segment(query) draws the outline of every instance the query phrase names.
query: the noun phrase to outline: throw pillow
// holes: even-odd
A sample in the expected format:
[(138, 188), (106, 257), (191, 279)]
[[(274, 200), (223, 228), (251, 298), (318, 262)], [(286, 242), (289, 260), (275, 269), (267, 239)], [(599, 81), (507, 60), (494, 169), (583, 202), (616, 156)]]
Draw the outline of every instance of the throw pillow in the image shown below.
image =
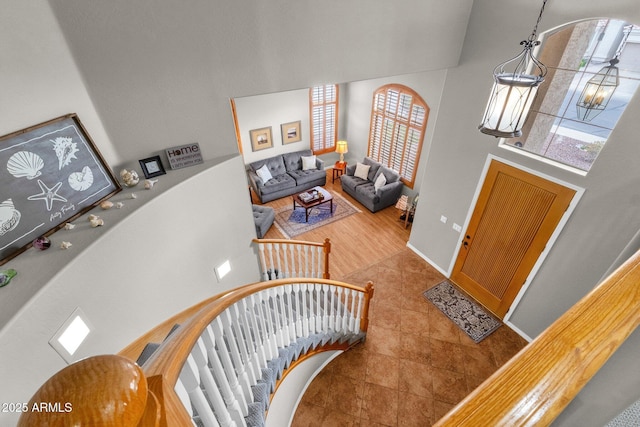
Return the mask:
[(262, 180), (265, 184), (268, 180), (272, 179), (272, 176), (266, 164), (257, 170), (256, 169), (256, 173)]
[(354, 176), (358, 177), (364, 180), (368, 180), (368, 174), (370, 167), (370, 165), (365, 165), (361, 163), (358, 162), (355, 169)]
[(314, 155), (312, 156), (301, 156), (302, 162), (302, 170), (310, 170), (317, 169), (316, 162), (316, 156)]
[(384, 174), (382, 173), (380, 173), (374, 184), (374, 189), (376, 192), (387, 183), (386, 178)]

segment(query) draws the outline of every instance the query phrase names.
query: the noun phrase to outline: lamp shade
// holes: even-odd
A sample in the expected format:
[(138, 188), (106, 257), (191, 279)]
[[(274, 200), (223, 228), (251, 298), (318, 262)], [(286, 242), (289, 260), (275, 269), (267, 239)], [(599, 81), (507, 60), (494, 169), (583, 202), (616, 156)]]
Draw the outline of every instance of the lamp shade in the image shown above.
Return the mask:
[(347, 141), (341, 140), (343, 141), (338, 141), (336, 144), (336, 148), (335, 152), (341, 154), (348, 153), (348, 146)]
[(618, 59), (612, 59), (609, 65), (604, 67), (587, 82), (576, 104), (578, 118), (583, 121), (590, 121), (603, 111), (604, 111), (615, 90), (619, 84), (618, 68), (616, 66)]
[(494, 83), (482, 122), (479, 128), (481, 132), (498, 137), (507, 138), (518, 137), (522, 134), (521, 129), (526, 120), (540, 84), (545, 78), (534, 75), (511, 73), (494, 74)]
[(342, 141), (337, 141), (336, 145), (336, 149), (335, 151), (340, 154), (340, 158), (339, 162), (344, 164), (344, 154), (348, 152), (348, 146), (347, 141), (341, 140)]

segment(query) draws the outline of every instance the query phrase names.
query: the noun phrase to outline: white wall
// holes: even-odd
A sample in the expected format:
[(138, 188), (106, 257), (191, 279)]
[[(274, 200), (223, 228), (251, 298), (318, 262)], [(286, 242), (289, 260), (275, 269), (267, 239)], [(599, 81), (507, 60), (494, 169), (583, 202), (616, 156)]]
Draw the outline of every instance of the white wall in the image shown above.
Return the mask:
[[(640, 98), (635, 96), (586, 178), (497, 147), (497, 139), (480, 133), (477, 128), (484, 110), (492, 81), (491, 72), (496, 65), (516, 55), (520, 49), (519, 42), (529, 35), (540, 10), (541, 2), (502, 0), (475, 0), (459, 66), (449, 70), (421, 190), (421, 197), (412, 228), (410, 243), (446, 272), (462, 239), (460, 235), (451, 229), (450, 223), (464, 224), (472, 208), (472, 201), (487, 155), (492, 154), (586, 189), (580, 202), (510, 319), (515, 326), (531, 337), (536, 336), (596, 285), (640, 228), (640, 198), (636, 187), (640, 177), (637, 137), (640, 129), (637, 118), (640, 111)], [(640, 388), (640, 374), (636, 362), (630, 365), (630, 355), (640, 350), (639, 336), (637, 332), (624, 346), (604, 371), (608, 374), (598, 374), (576, 401), (557, 421), (557, 425), (603, 425), (613, 416), (637, 399)], [(619, 0), (607, 3), (572, 0), (547, 4), (539, 31), (543, 31), (568, 22), (592, 17), (609, 16), (640, 24), (640, 10), (634, 0)], [(447, 225), (438, 221), (442, 214), (450, 218)]]
[(326, 83), (338, 83), (425, 70), (440, 69), (457, 64), (472, 0), (450, 0), (444, 8), (439, 0), (352, 0), (298, 1), (238, 2), (215, 0), (193, 0), (186, 5), (176, 0), (137, 2), (118, 0), (103, 2), (88, 2), (84, 0), (50, 0), (106, 128), (117, 144), (122, 157), (128, 159), (142, 158), (159, 149), (198, 141), (207, 159), (236, 152), (235, 135), (229, 107), (230, 98), (307, 88)]
[(63, 35), (48, 3), (44, 0), (30, 0), (22, 2), (0, 0), (3, 12), (0, 16), (0, 26), (2, 34), (0, 38), (0, 55), (3, 59), (0, 68), (0, 88), (3, 95), (0, 99), (0, 136), (70, 113), (76, 113), (88, 131), (101, 153), (110, 164), (120, 161), (117, 151), (106, 132), (84, 84), (84, 80), (72, 57)]
[[(105, 219), (104, 227), (90, 228), (85, 214), (73, 223), (77, 225), (72, 231), (61, 230), (51, 236), (54, 246), (46, 251), (28, 250), (10, 263), (19, 273), (3, 291), (2, 311), (18, 311), (0, 332), (0, 379), (0, 402), (27, 402), (42, 383), (66, 364), (48, 343), (57, 330), (78, 306), (82, 309), (93, 330), (74, 356), (76, 360), (93, 355), (116, 353), (148, 330), (180, 311), (220, 292), (260, 280), (256, 256), (250, 245), (255, 233), (241, 158), (236, 156), (225, 161), (193, 167), (196, 172), (184, 169), (160, 177), (152, 190), (145, 190), (140, 186), (124, 190), (110, 199), (126, 203), (122, 209), (103, 210), (98, 207), (91, 212)], [(230, 261), (232, 271), (218, 283), (213, 269), (226, 260)], [(15, 415), (0, 412), (0, 425), (10, 425)], [(29, 300), (20, 307), (11, 307), (11, 302), (24, 297), (26, 292)], [(74, 245), (66, 251), (56, 247), (64, 239)], [(135, 200), (129, 197), (132, 191), (139, 195)]]
[(373, 93), (380, 87), (387, 84), (401, 84), (409, 87), (420, 95), (430, 109), (414, 187), (411, 191), (405, 185), (404, 193), (413, 194), (419, 193), (421, 184), (426, 167), (433, 135), (436, 125), (443, 90), (447, 74), (446, 70), (438, 70), (390, 77), (353, 82), (346, 85), (346, 101), (342, 105), (343, 110), (347, 111), (347, 137), (349, 144), (349, 158), (352, 162), (361, 161), (367, 154), (371, 112), (373, 100)]

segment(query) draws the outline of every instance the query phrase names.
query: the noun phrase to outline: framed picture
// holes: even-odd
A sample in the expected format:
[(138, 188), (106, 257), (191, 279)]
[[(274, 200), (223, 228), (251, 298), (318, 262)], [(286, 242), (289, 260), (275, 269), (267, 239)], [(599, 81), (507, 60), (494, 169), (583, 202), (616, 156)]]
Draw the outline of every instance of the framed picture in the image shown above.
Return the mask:
[(156, 156), (158, 155), (144, 159), (138, 161), (140, 165), (144, 175), (147, 179), (161, 175), (167, 174), (162, 164), (160, 156)]
[(0, 187), (2, 191), (0, 198), (0, 265), (26, 250), (38, 236), (48, 236), (121, 190), (120, 185), (93, 142), (76, 114), (70, 114), (0, 137)]
[(250, 131), (251, 142), (252, 146), (252, 151), (257, 151), (273, 147), (272, 134), (272, 127), (266, 127), (265, 128), (255, 129)]
[(287, 144), (301, 141), (302, 138), (301, 133), (301, 121), (286, 123), (281, 125), (282, 141), (283, 144)]

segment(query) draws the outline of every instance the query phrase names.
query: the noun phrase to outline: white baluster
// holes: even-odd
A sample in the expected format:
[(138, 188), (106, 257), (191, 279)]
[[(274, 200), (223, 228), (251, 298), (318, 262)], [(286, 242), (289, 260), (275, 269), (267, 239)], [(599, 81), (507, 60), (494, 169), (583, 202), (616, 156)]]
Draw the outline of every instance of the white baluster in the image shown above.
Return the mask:
[(189, 355), (184, 365), (180, 374), (180, 379), (186, 390), (189, 396), (189, 399), (195, 410), (205, 426), (220, 426), (212, 411), (200, 386), (200, 380), (197, 366), (192, 356)]
[(328, 293), (329, 295), (329, 323), (328, 328), (333, 331), (336, 330), (336, 308), (337, 308), (335, 300), (336, 296), (335, 291), (335, 287), (330, 284)]
[(241, 403), (241, 407), (244, 408), (247, 406), (247, 400), (251, 401), (245, 397), (245, 391), (243, 390), (238, 378), (223, 337), (222, 325), (219, 317), (211, 321), (211, 325), (215, 341), (217, 353), (222, 363), (225, 374), (228, 379), (231, 388), (234, 395)]
[(323, 316), (322, 301), (322, 284), (315, 284), (314, 289), (314, 295), (316, 303), (315, 324), (316, 322), (315, 331), (317, 333), (323, 332), (322, 323)]
[(296, 337), (299, 337), (303, 336), (302, 321), (302, 312), (300, 292), (300, 284), (296, 283), (292, 285), (292, 299), (295, 305), (295, 311), (294, 313), (295, 321)]
[(351, 306), (349, 310), (349, 326), (348, 328), (349, 332), (356, 332), (356, 320), (354, 316), (356, 312), (356, 303), (357, 291), (352, 289), (350, 293), (351, 295)]
[(269, 293), (265, 290), (258, 293), (258, 298), (259, 296), (261, 302), (260, 307), (261, 311), (261, 315), (264, 320), (264, 323), (267, 329), (267, 347), (269, 348), (270, 354), (269, 360), (278, 357), (278, 348), (275, 329), (274, 320), (270, 307), (269, 300)]
[(261, 338), (261, 342), (264, 350), (267, 361), (272, 359), (277, 356), (273, 354), (272, 349), (270, 345), (269, 335), (269, 331), (267, 327), (266, 320), (264, 314), (262, 298), (259, 294), (253, 294), (248, 297), (251, 302), (252, 313), (253, 313), (258, 324)]
[(193, 348), (191, 354), (197, 367), (200, 378), (200, 383), (206, 393), (213, 408), (215, 414), (221, 426), (229, 427), (236, 426), (247, 426), (236, 399), (235, 399), (228, 408), (226, 404), (208, 366), (208, 359), (206, 349), (202, 339), (198, 339)]
[(303, 336), (308, 337), (309, 335), (309, 321), (310, 319), (308, 298), (309, 294), (308, 288), (308, 284), (305, 283), (300, 285), (301, 305), (302, 306)]
[(279, 314), (281, 322), (282, 328), (282, 333), (283, 347), (287, 347), (291, 344), (290, 329), (290, 324), (288, 315), (288, 311), (285, 299), (284, 286), (280, 286), (275, 289), (277, 296), (277, 310)]
[(289, 331), (289, 338), (291, 342), (295, 342), (297, 337), (296, 326), (296, 316), (294, 310), (294, 298), (293, 289), (292, 285), (288, 284), (284, 286), (285, 292), (285, 301), (287, 309), (287, 320)]
[(261, 243), (262, 244), (258, 244), (260, 260), (261, 264), (262, 274), (263, 281), (264, 281), (268, 280), (267, 269), (265, 254), (265, 245)]
[(304, 263), (304, 276), (302, 277), (309, 277), (309, 273), (308, 252), (308, 246), (305, 245), (303, 248), (304, 256), (303, 255)]
[(284, 263), (284, 271), (282, 275), (282, 279), (283, 278), (291, 277), (291, 273), (288, 261), (287, 251), (289, 246), (291, 245), (287, 244), (283, 246), (282, 251), (282, 255)]
[(275, 280), (277, 278), (275, 272), (275, 264), (273, 258), (273, 250), (274, 252), (273, 245), (271, 244), (269, 244), (269, 257), (270, 265), (269, 267), (271, 271), (271, 280)]
[(226, 339), (227, 348), (231, 357), (232, 362), (235, 368), (236, 375), (243, 391), (247, 401), (250, 401), (252, 396), (251, 387), (251, 383), (240, 354), (237, 339), (232, 329), (232, 320), (229, 314), (229, 308), (220, 314), (216, 320), (221, 322), (223, 334)]
[(302, 277), (304, 276), (304, 272), (303, 268), (304, 268), (302, 261), (302, 247), (301, 245), (297, 245), (298, 265), (298, 273), (297, 277)]
[(239, 401), (233, 391), (229, 380), (229, 376), (226, 374), (220, 358), (220, 355), (216, 348), (215, 337), (212, 327), (208, 325), (201, 336), (208, 358), (209, 363), (214, 377), (218, 386), (223, 399), (228, 408), (238, 407), (245, 417), (248, 413), (247, 401), (252, 403), (253, 399)]
[(254, 347), (254, 357), (252, 357), (253, 366), (258, 378), (261, 377), (261, 373), (260, 369), (266, 367), (267, 361), (260, 330), (252, 304), (252, 300), (249, 296), (240, 301), (242, 306), (242, 311), (244, 315), (246, 324), (251, 327), (252, 332), (251, 336)]
[(322, 287), (323, 291), (323, 310), (324, 308), (322, 319), (322, 331), (326, 333), (329, 329), (329, 321), (331, 310), (329, 303), (329, 294), (330, 290), (329, 285), (323, 283)]
[(362, 292), (358, 292), (358, 303), (356, 312), (355, 317), (356, 323), (354, 327), (354, 332), (358, 333), (361, 332), (360, 329), (360, 319), (362, 319), (362, 314), (364, 298), (364, 293)]
[(276, 278), (280, 279), (284, 277), (284, 275), (281, 264), (281, 248), (280, 244), (277, 244), (276, 252), (277, 268), (278, 274), (277, 272)]
[(274, 321), (276, 343), (278, 347), (282, 348), (285, 347), (283, 333), (282, 319), (279, 310), (277, 299), (277, 292), (275, 288), (269, 288), (267, 292), (269, 296), (269, 302), (268, 306), (271, 310)]
[(241, 355), (242, 360), (247, 374), (249, 376), (249, 380), (252, 385), (256, 383), (257, 378), (250, 362), (250, 336), (248, 335), (249, 331), (244, 326), (243, 319), (239, 312), (240, 310), (239, 303), (237, 303), (228, 308), (231, 318), (231, 323)]

